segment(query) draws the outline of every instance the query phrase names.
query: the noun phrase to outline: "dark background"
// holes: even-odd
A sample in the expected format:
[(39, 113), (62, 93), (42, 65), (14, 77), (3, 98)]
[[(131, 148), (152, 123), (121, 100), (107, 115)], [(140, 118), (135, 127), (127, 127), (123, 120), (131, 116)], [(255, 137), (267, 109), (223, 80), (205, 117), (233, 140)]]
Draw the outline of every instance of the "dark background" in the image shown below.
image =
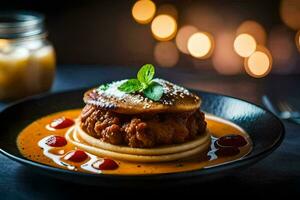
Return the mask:
[[(54, 45), (57, 52), (58, 64), (90, 64), (138, 66), (146, 62), (155, 63), (153, 56), (153, 49), (157, 41), (152, 37), (149, 25), (141, 25), (135, 22), (131, 15), (131, 9), (135, 1), (107, 0), (108, 1), (90, 0), (45, 0), (41, 1), (37, 0), (10, 0), (1, 2), (0, 10), (32, 10), (41, 12), (46, 15), (46, 22), (49, 33), (49, 39)], [(210, 8), (215, 15), (219, 17), (219, 24), (218, 28), (211, 27), (210, 24), (201, 23), (199, 28), (210, 32), (214, 35), (225, 30), (237, 28), (239, 24), (245, 20), (255, 20), (265, 27), (267, 33), (274, 27), (282, 24), (279, 12), (280, 0), (274, 0), (270, 1), (266, 0), (252, 1), (254, 0), (214, 0), (210, 1), (176, 0), (171, 1), (162, 0), (160, 1), (154, 1), (158, 7), (163, 4), (170, 3), (176, 7), (178, 11), (178, 23), (179, 27), (186, 24), (186, 11), (196, 5)], [(195, 68), (192, 57), (184, 54), (180, 54), (180, 59), (176, 66), (189, 70)], [(209, 59), (204, 61), (199, 61), (200, 65), (209, 66), (211, 61)], [(288, 33), (295, 34), (293, 31), (287, 28)]]
[[(141, 25), (135, 22), (131, 15), (131, 9), (135, 1), (97, 0), (18, 0), (1, 1), (0, 10), (5, 11), (18, 9), (39, 11), (46, 15), (46, 23), (49, 34), (49, 40), (53, 43), (57, 53), (58, 63), (58, 69), (52, 91), (63, 91), (83, 87), (90, 87), (99, 83), (131, 77), (135, 74), (137, 69), (129, 69), (129, 65), (137, 67), (146, 62), (156, 63), (153, 56), (153, 49), (157, 41), (152, 37), (149, 25)], [(280, 67), (284, 68), (293, 66), (294, 70), (288, 75), (270, 75), (261, 79), (256, 79), (245, 75), (232, 77), (219, 75), (211, 66), (211, 59), (197, 62), (206, 67), (200, 69), (194, 65), (194, 59), (187, 55), (180, 54), (180, 59), (175, 68), (167, 69), (157, 69), (158, 76), (190, 88), (215, 92), (241, 98), (261, 105), (261, 95), (274, 96), (274, 99), (292, 97), (298, 94), (300, 81), (299, 74), (299, 53), (294, 42), (295, 31), (283, 25), (279, 13), (280, 0), (193, 0), (174, 0), (172, 1), (154, 1), (157, 6), (167, 3), (171, 3), (176, 6), (179, 14), (178, 21), (179, 26), (186, 24), (186, 10), (196, 5), (210, 7), (219, 19), (219, 28), (215, 29), (208, 24), (203, 23), (200, 28), (209, 31), (214, 35), (225, 30), (235, 30), (239, 24), (245, 20), (255, 20), (265, 27), (267, 34), (276, 26), (284, 26), (294, 44), (294, 52), (296, 56), (296, 62), (291, 60), (288, 64)], [(240, 199), (251, 195), (262, 196), (280, 195), (285, 197), (300, 192), (300, 126), (284, 120), (287, 135), (281, 146), (267, 158), (248, 168), (223, 179), (209, 182), (203, 185), (195, 185), (177, 189), (154, 191), (150, 188), (146, 191), (130, 191), (130, 198), (143, 198), (149, 196), (159, 198), (163, 194), (169, 196), (173, 194), (187, 198), (192, 195), (198, 198), (211, 198), (215, 195), (238, 196)], [(65, 182), (40, 175), (16, 162), (10, 160), (0, 154), (0, 199), (66, 199), (84, 194), (89, 199), (88, 195), (96, 195), (97, 199), (104, 196), (113, 197), (126, 194), (125, 189), (108, 190), (107, 188), (92, 187)], [(0, 102), (0, 110), (8, 104)]]

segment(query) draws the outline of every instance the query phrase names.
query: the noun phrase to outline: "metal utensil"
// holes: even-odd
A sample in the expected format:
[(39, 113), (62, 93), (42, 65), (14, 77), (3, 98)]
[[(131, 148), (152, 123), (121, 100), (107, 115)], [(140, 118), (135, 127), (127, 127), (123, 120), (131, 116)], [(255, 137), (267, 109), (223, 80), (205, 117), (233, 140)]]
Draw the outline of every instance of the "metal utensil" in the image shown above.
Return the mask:
[(293, 108), (287, 101), (280, 101), (278, 102), (278, 106), (275, 107), (273, 103), (270, 100), (268, 96), (264, 95), (262, 98), (262, 101), (266, 108), (274, 114), (280, 118), (284, 120), (289, 120), (295, 123), (300, 124), (300, 112), (294, 109)]
[(299, 118), (300, 120), (300, 112), (297, 111), (292, 108), (292, 106), (285, 101), (279, 101), (278, 106), (281, 112), (280, 114), (280, 118), (285, 119), (295, 118)]

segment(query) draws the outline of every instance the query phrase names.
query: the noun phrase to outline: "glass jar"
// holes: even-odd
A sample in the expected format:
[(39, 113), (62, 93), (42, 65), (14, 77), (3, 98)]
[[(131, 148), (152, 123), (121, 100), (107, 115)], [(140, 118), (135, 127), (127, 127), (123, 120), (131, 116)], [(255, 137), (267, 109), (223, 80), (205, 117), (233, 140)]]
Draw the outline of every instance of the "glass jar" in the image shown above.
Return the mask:
[(51, 44), (47, 39), (47, 34), (44, 27), (44, 18), (41, 14), (33, 12), (15, 12), (13, 13), (0, 13), (0, 99), (14, 99), (42, 92), (49, 90), (51, 88), (55, 73), (56, 58), (53, 46)]

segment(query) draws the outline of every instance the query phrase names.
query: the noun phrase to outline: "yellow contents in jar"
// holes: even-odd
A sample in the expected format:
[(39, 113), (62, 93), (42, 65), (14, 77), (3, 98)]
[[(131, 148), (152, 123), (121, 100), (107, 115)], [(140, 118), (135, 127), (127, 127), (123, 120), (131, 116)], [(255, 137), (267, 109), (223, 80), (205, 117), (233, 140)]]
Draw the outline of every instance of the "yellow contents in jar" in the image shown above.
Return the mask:
[[(7, 40), (1, 40), (0, 43), (0, 99), (11, 99), (18, 98), (49, 90), (52, 84), (54, 78), (55, 68), (55, 55), (54, 50), (52, 46), (43, 44), (41, 41), (39, 45), (30, 46), (30, 42), (23, 43), (17, 44), (12, 44), (9, 42), (4, 42)], [(35, 42), (31, 42), (32, 44)]]

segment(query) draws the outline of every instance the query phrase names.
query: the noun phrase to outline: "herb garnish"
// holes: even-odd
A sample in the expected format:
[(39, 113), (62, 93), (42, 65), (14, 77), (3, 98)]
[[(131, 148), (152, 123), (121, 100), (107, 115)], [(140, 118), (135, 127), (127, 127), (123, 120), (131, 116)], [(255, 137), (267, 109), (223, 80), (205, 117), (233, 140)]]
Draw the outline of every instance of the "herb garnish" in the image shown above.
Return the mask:
[(150, 99), (156, 101), (160, 100), (163, 94), (164, 90), (162, 85), (152, 80), (154, 76), (155, 72), (155, 67), (151, 64), (146, 64), (141, 67), (137, 74), (137, 79), (130, 79), (125, 82), (118, 87), (119, 90), (128, 93), (143, 92), (144, 95)]

